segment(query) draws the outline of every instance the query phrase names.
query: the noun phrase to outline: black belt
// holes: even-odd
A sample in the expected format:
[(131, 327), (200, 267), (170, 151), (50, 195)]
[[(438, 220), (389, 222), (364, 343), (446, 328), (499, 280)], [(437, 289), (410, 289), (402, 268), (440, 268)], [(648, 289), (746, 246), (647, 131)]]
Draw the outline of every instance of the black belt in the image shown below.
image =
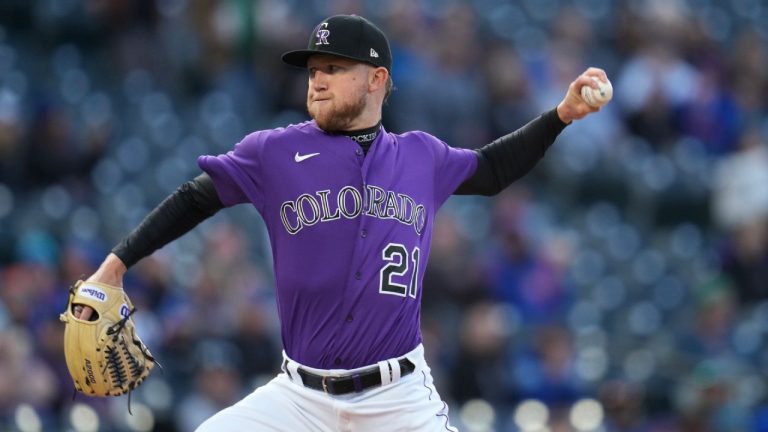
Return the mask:
[[(304, 386), (333, 395), (341, 395), (356, 392), (360, 392), (381, 385), (381, 374), (379, 368), (372, 369), (369, 371), (363, 371), (359, 373), (345, 376), (326, 376), (314, 374), (299, 367), (297, 371), (301, 378)], [(398, 361), (401, 377), (412, 373), (415, 369), (415, 365), (405, 358)]]

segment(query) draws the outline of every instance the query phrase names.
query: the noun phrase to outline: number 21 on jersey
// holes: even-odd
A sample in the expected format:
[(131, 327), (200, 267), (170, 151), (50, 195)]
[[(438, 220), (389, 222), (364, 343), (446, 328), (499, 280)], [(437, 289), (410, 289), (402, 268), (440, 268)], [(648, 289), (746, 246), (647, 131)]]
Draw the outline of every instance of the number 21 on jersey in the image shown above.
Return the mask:
[[(407, 295), (416, 299), (418, 288), (418, 278), (420, 249), (415, 246), (410, 253), (404, 245), (396, 243), (390, 243), (382, 250), (382, 258), (386, 263), (380, 273), (380, 281), (379, 292), (382, 294), (389, 294), (404, 297)], [(393, 277), (400, 278), (407, 274), (411, 270), (409, 284), (407, 285), (393, 281)]]

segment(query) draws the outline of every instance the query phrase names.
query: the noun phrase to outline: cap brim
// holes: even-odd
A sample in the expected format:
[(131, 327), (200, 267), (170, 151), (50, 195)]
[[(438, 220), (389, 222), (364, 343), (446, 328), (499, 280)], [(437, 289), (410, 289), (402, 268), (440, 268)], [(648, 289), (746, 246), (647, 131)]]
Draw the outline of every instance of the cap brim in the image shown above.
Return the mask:
[(351, 56), (346, 56), (335, 52), (320, 50), (295, 50), (284, 53), (281, 58), (283, 62), (289, 65), (303, 68), (307, 68), (307, 62), (310, 56), (318, 54), (324, 54), (348, 59), (363, 63), (370, 63)]
[(314, 51), (306, 50), (295, 50), (284, 53), (281, 58), (283, 62), (289, 65), (297, 67), (306, 68), (307, 61), (309, 57)]

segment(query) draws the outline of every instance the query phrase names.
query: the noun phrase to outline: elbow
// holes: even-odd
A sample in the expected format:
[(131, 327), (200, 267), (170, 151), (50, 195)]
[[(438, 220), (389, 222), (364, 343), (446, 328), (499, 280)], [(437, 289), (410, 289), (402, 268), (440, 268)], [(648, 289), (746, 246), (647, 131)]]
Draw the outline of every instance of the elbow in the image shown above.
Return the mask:
[(490, 197), (498, 195), (503, 189), (503, 188), (496, 186), (494, 187), (485, 189), (479, 192), (479, 195)]

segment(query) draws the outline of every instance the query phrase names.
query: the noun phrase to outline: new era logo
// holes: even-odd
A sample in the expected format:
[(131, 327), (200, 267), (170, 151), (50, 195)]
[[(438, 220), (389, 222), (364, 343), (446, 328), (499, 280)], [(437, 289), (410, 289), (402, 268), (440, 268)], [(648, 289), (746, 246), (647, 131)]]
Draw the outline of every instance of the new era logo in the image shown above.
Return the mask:
[(370, 50), (370, 57), (377, 58), (379, 57), (378, 53), (372, 48)]

